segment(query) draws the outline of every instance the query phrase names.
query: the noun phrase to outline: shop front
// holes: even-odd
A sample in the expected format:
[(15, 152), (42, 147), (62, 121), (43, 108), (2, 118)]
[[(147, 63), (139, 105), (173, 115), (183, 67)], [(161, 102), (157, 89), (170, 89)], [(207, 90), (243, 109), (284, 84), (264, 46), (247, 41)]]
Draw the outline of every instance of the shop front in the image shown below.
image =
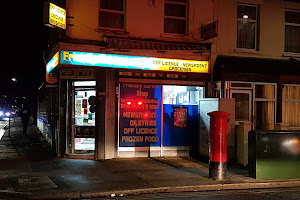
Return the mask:
[(173, 156), (190, 154), (192, 150), (197, 151), (200, 118), (199, 120), (199, 100), (206, 96), (207, 86), (211, 79), (209, 65), (207, 60), (191, 60), (149, 57), (63, 50), (59, 50), (55, 57), (57, 65), (48, 66), (47, 73), (56, 73), (59, 77), (59, 112), (58, 133), (59, 155), (72, 158), (107, 159), (121, 157)]
[(199, 132), (199, 100), (205, 96), (204, 92), (205, 86), (204, 82), (193, 83), (196, 85), (187, 82), (185, 83), (190, 85), (177, 85), (175, 81), (172, 85), (167, 84), (131, 83), (120, 83), (119, 102), (119, 118), (118, 151), (118, 157), (154, 156), (167, 156), (188, 155), (192, 149), (196, 147), (196, 143)]

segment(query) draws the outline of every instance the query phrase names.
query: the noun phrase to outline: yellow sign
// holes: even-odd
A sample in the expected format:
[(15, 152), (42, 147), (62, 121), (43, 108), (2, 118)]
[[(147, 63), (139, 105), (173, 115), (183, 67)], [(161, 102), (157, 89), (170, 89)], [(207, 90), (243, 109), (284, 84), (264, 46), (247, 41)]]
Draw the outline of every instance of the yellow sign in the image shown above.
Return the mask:
[(171, 59), (159, 58), (155, 58), (151, 57), (152, 65), (152, 69), (155, 70), (169, 71), (184, 72), (190, 72), (205, 73), (209, 73), (208, 68), (208, 61), (203, 61), (187, 60)]
[(49, 11), (49, 22), (50, 24), (61, 28), (66, 29), (66, 10), (51, 3), (50, 2)]

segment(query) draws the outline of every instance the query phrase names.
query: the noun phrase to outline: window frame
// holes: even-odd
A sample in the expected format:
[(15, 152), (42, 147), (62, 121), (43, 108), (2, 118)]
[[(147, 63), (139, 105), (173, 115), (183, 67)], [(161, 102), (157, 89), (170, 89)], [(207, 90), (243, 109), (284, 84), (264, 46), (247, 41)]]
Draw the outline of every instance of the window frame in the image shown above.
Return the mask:
[[(188, 19), (189, 11), (188, 7), (189, 3), (189, 0), (186, 0), (186, 2), (178, 2), (170, 0), (164, 0), (164, 19), (163, 30), (164, 34), (177, 35), (182, 35), (187, 36), (188, 34), (188, 25), (189, 17)], [(181, 20), (186, 22), (185, 25), (185, 32), (184, 34), (176, 33), (165, 32), (165, 19), (170, 19)], [(165, 12), (167, 3), (170, 4), (180, 5), (184, 5), (185, 7), (185, 17), (168, 16), (167, 16)]]
[[(300, 99), (285, 99), (284, 96), (284, 90), (282, 89), (281, 95), (282, 97), (282, 108), (283, 110), (283, 103), (300, 103)], [(283, 88), (286, 86), (291, 86), (300, 87), (300, 84), (283, 84)], [(291, 129), (295, 128), (299, 128), (299, 126), (290, 126), (289, 122), (288, 124), (288, 128)], [(284, 115), (284, 111), (282, 110), (281, 114), (282, 119), (283, 121)]]
[[(101, 3), (101, 0), (99, 0), (98, 3), (98, 28), (101, 29), (111, 30), (120, 31), (125, 31), (126, 19), (126, 12), (125, 14), (126, 6), (126, 0), (123, 0), (123, 11), (120, 11), (108, 9), (104, 9), (100, 7)], [(100, 12), (106, 13), (110, 13), (123, 15), (124, 20), (123, 21), (123, 29), (108, 27), (100, 26)]]
[[(238, 3), (236, 7), (236, 12), (238, 8), (238, 6), (246, 6), (255, 7), (256, 9), (256, 20), (250, 19), (248, 19), (238, 18), (238, 12), (236, 15), (237, 24), (236, 27), (237, 34), (236, 41), (236, 48), (240, 50), (253, 51), (258, 51), (258, 20), (259, 14), (258, 16), (259, 9), (259, 5), (255, 4), (239, 3)], [(255, 24), (255, 36), (254, 43), (255, 41), (254, 47), (253, 49), (247, 48), (242, 48), (238, 47), (238, 32), (237, 28), (238, 22), (244, 22), (242, 21), (247, 22), (254, 22)]]
[[(285, 35), (286, 37), (286, 26), (300, 27), (300, 23), (294, 23), (286, 22), (286, 18), (284, 16), (284, 22), (285, 26), (284, 24)], [(300, 54), (300, 43), (299, 46), (299, 52), (286, 51), (286, 38), (285, 36), (284, 45), (284, 53), (299, 54)], [(286, 12), (293, 12), (300, 13), (300, 10), (286, 9), (285, 10), (284, 15), (286, 15)]]
[[(269, 130), (275, 130), (276, 121), (277, 113), (277, 83), (258, 82), (253, 82), (253, 114), (254, 118), (253, 121), (253, 125), (255, 128), (256, 124), (255, 120), (254, 120), (257, 115), (257, 113), (255, 113), (255, 103), (258, 102), (274, 102), (274, 114), (273, 118), (274, 122), (274, 128)], [(264, 98), (256, 97), (256, 85), (273, 85), (274, 87), (274, 98)]]

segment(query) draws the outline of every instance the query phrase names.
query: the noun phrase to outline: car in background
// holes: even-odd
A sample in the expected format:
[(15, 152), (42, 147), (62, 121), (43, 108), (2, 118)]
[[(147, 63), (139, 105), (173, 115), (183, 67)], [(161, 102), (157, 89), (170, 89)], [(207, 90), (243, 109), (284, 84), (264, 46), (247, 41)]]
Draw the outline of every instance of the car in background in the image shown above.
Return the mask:
[(11, 109), (7, 106), (4, 106), (0, 107), (0, 121), (4, 120), (2, 119), (5, 118), (10, 118), (12, 115)]

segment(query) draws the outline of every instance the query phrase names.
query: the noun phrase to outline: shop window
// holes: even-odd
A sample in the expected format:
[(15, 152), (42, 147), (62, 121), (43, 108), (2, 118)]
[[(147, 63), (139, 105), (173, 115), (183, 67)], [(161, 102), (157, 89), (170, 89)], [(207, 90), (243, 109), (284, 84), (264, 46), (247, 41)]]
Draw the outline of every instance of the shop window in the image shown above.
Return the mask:
[(164, 32), (166, 33), (185, 34), (187, 33), (187, 0), (165, 0), (165, 5), (164, 24)]
[(258, 8), (256, 5), (249, 5), (241, 4), (237, 6), (237, 48), (250, 49), (256, 50), (257, 48), (257, 34), (258, 22), (257, 18)]
[(261, 130), (273, 130), (275, 126), (275, 119), (276, 93), (276, 84), (266, 84), (260, 83), (262, 84), (255, 83), (254, 92), (255, 96), (254, 97), (254, 129)]
[(286, 11), (285, 14), (285, 52), (300, 53), (300, 36), (299, 38), (300, 32), (300, 10), (299, 12), (291, 11)]
[(285, 85), (283, 90), (282, 97), (283, 95), (282, 114), (282, 122), (288, 124), (289, 127), (300, 127), (300, 85)]
[(169, 148), (186, 147), (190, 147), (196, 142), (197, 134), (199, 134), (199, 99), (204, 97), (204, 87), (194, 86), (157, 85), (135, 84), (130, 84), (120, 83), (119, 100), (119, 153), (121, 153), (128, 147), (136, 147), (131, 150), (138, 151), (145, 151), (145, 148), (139, 149), (139, 147), (157, 147), (152, 150), (157, 149), (165, 147)]
[(195, 143), (195, 139), (199, 133), (199, 122), (200, 110), (199, 105), (200, 99), (204, 98), (204, 87), (194, 86), (163, 85), (163, 146), (169, 147), (170, 146), (191, 146)]
[(125, 11), (125, 9), (124, 0), (100, 0), (99, 19), (99, 27), (104, 28), (123, 29), (124, 29)]
[(204, 98), (204, 87), (192, 86), (180, 86), (164, 85), (163, 88), (163, 104), (170, 104), (175, 105), (173, 104), (186, 105), (198, 105), (199, 103), (199, 99)]

